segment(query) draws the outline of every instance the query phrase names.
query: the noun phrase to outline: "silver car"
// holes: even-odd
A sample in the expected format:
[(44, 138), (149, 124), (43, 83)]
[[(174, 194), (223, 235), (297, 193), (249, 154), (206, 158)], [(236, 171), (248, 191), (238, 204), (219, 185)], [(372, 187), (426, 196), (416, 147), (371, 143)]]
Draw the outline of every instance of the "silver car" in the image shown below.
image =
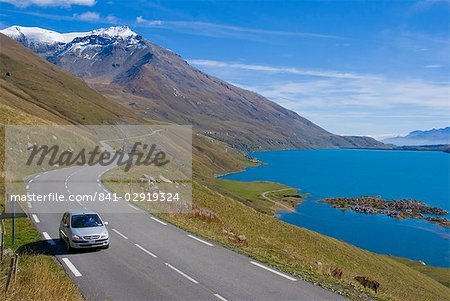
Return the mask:
[(89, 211), (77, 210), (72, 210), (64, 213), (59, 229), (59, 234), (60, 240), (66, 242), (67, 250), (83, 248), (103, 248), (105, 249), (109, 247), (109, 234), (105, 226), (108, 222), (104, 222), (97, 213)]

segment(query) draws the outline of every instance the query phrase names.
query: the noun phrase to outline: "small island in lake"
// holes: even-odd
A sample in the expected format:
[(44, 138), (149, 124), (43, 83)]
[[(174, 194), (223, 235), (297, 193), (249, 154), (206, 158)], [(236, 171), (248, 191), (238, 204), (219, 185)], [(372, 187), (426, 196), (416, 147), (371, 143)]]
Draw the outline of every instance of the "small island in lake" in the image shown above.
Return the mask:
[(327, 203), (338, 209), (346, 210), (350, 210), (361, 213), (368, 214), (383, 214), (394, 218), (401, 219), (412, 218), (425, 220), (443, 227), (450, 228), (450, 220), (441, 216), (449, 213), (441, 208), (431, 207), (420, 201), (404, 199), (400, 200), (384, 200), (379, 197), (371, 196), (360, 196), (362, 197), (350, 198), (342, 197), (332, 198), (328, 198), (320, 200), (317, 202)]

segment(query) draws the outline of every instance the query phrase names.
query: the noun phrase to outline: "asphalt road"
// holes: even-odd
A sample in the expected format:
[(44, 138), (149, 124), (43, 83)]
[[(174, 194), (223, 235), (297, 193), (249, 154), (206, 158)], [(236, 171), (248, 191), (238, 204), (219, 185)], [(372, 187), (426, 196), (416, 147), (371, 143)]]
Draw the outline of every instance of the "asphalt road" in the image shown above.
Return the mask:
[[(79, 203), (75, 202), (53, 203), (33, 202), (28, 205), (28, 214), (57, 259), (88, 300), (253, 300), (257, 301), (270, 300), (344, 300), (344, 298), (314, 285), (268, 267), (248, 257), (236, 253), (214, 243), (199, 238), (172, 225), (159, 220), (122, 200), (115, 205), (118, 213), (108, 213), (104, 203)], [(103, 219), (109, 223), (107, 227), (110, 234), (110, 249), (104, 250), (84, 251), (69, 253), (65, 250), (65, 244), (59, 241), (58, 228), (63, 212), (70, 209), (79, 209), (84, 207), (100, 213)], [(35, 175), (28, 183), (28, 192), (43, 194), (53, 192), (64, 194), (93, 194), (105, 191), (98, 178), (107, 168), (97, 167), (68, 168)], [(45, 213), (50, 211), (47, 206), (54, 206), (51, 211), (60, 213)]]

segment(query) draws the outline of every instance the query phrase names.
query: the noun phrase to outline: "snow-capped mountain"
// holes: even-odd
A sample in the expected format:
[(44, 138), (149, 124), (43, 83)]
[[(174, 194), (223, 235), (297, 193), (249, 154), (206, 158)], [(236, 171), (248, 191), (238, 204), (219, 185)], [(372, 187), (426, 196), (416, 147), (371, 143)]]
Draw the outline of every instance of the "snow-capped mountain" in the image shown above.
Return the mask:
[(248, 150), (261, 149), (274, 149), (324, 147), (369, 147), (382, 144), (373, 139), (362, 137), (344, 137), (332, 134), (292, 111), (288, 110), (256, 93), (234, 86), (217, 78), (208, 75), (192, 67), (177, 54), (146, 40), (126, 26), (113, 27), (78, 33), (59, 33), (42, 29), (14, 26), (1, 32), (18, 41), (49, 61), (82, 78), (98, 91), (150, 119), (174, 122), (180, 124), (191, 124), (202, 134), (227, 143), (237, 148)]
[(144, 40), (127, 26), (118, 26), (93, 30), (86, 32), (58, 33), (54, 31), (33, 27), (12, 26), (1, 31), (0, 32), (21, 43), (32, 50), (39, 55), (79, 76), (92, 78), (93, 77), (104, 77), (103, 74), (110, 78), (119, 73), (123, 65), (128, 68), (128, 63), (134, 63), (132, 59), (132, 53), (146, 47)]
[(17, 41), (26, 41), (27, 45), (40, 44), (44, 45), (67, 44), (77, 38), (88, 36), (98, 36), (106, 38), (115, 38), (125, 40), (131, 38), (136, 38), (138, 35), (127, 26), (120, 26), (98, 29), (86, 32), (78, 32), (62, 33), (37, 27), (12, 26), (0, 31), (2, 33)]
[(76, 37), (86, 35), (87, 33), (80, 32), (78, 33), (69, 33), (63, 34), (50, 30), (43, 29), (38, 27), (11, 26), (11, 27), (1, 30), (0, 32), (16, 40), (24, 40), (31, 44), (47, 44), (47, 45), (68, 43)]
[(72, 40), (76, 37), (86, 33), (72, 33), (62, 34), (57, 32), (36, 27), (11, 26), (11, 27), (1, 30), (0, 32), (21, 43), (35, 52), (43, 56), (51, 53)]

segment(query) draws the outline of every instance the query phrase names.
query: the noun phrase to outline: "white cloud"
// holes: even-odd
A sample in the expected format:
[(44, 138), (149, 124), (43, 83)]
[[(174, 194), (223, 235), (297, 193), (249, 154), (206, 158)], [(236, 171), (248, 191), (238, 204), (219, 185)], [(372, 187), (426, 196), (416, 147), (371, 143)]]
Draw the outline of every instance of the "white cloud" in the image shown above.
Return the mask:
[(118, 24), (122, 23), (120, 19), (113, 15), (109, 15), (105, 17), (96, 12), (91, 12), (89, 11), (84, 13), (78, 14), (69, 15), (59, 14), (50, 14), (42, 13), (27, 11), (20, 11), (20, 13), (36, 17), (60, 21), (73, 21), (90, 22), (112, 24)]
[(139, 24), (145, 24), (147, 26), (160, 26), (164, 24), (164, 22), (160, 20), (146, 20), (143, 16), (140, 16), (136, 17), (136, 22)]
[(334, 39), (344, 39), (338, 36), (319, 33), (305, 32), (297, 32), (255, 28), (242, 27), (230, 25), (196, 21), (184, 21), (180, 20), (176, 21), (152, 20), (147, 20), (142, 16), (138, 16), (136, 19), (137, 24), (141, 26), (162, 28), (192, 34), (217, 37), (240, 38), (248, 38), (255, 35), (260, 36), (283, 36), (315, 38)]
[(431, 65), (426, 65), (425, 68), (440, 68), (444, 66), (437, 64), (429, 64)]
[(0, 0), (0, 2), (13, 4), (14, 6), (21, 7), (25, 7), (35, 5), (33, 6), (51, 7), (49, 6), (65, 7), (69, 7), (73, 5), (88, 6), (92, 6), (96, 4), (96, 0)]
[(319, 77), (334, 78), (361, 79), (377, 79), (377, 76), (369, 75), (363, 75), (354, 73), (325, 70), (318, 70), (302, 69), (294, 67), (277, 67), (262, 65), (245, 64), (224, 62), (220, 61), (192, 59), (194, 60), (189, 60), (189, 63), (196, 66), (200, 66), (218, 68), (228, 68), (255, 71), (274, 73), (280, 73), (296, 75)]
[(431, 82), (419, 79), (395, 79), (368, 74), (350, 73), (331, 70), (312, 71), (294, 67), (277, 67), (246, 64), (236, 64), (224, 62), (207, 60), (190, 60), (189, 62), (206, 72), (229, 81), (238, 86), (254, 91), (307, 118), (333, 132), (344, 134), (380, 134), (392, 132), (408, 132), (419, 127), (424, 128), (441, 127), (450, 124), (450, 82)]
[(119, 19), (115, 16), (113, 15), (109, 15), (104, 19), (109, 23), (119, 23)]
[[(282, 82), (256, 87), (256, 90), (265, 96), (283, 103), (290, 107), (299, 109), (303, 107), (315, 108), (319, 109), (325, 107), (334, 107), (339, 110), (346, 111), (349, 107), (358, 108), (389, 109), (402, 107), (404, 108), (413, 106), (419, 108), (438, 110), (442, 110), (448, 113), (450, 104), (449, 102), (450, 88), (447, 83), (433, 83), (420, 80), (399, 80), (395, 81), (386, 79), (371, 80), (363, 79), (340, 79), (333, 78), (329, 79), (313, 80), (298, 82), (294, 81)], [(396, 111), (395, 114), (401, 113)]]
[(99, 21), (100, 20), (100, 16), (99, 13), (87, 11), (81, 14), (73, 14), (73, 17), (78, 20), (91, 22), (95, 21)]
[(137, 16), (139, 17), (136, 17), (136, 21), (138, 24), (143, 23), (145, 19), (141, 16)]
[(424, 11), (428, 9), (437, 5), (448, 5), (450, 4), (450, 0), (420, 0), (415, 3), (412, 6), (410, 10), (411, 13), (416, 13)]

